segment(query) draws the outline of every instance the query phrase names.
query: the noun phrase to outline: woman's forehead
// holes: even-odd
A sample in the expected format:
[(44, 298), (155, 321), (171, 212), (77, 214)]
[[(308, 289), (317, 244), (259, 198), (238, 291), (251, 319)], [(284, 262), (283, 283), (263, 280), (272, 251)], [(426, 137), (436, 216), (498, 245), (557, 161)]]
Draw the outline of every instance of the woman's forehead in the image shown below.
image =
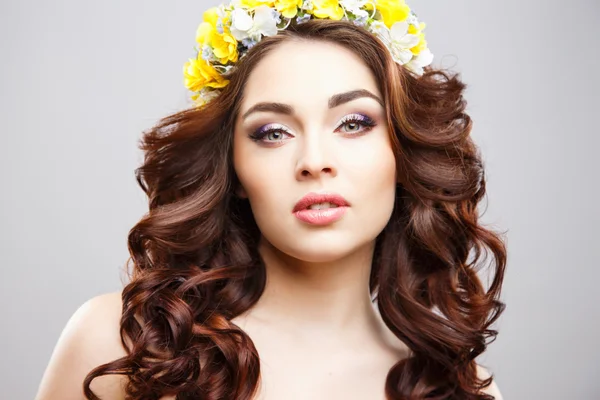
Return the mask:
[(242, 110), (246, 110), (257, 102), (279, 102), (289, 104), (309, 101), (322, 103), (326, 106), (333, 95), (356, 89), (364, 89), (382, 98), (374, 75), (368, 66), (361, 60), (359, 56), (348, 49), (330, 42), (316, 41), (290, 41), (281, 44), (270, 52), (254, 67), (247, 80), (244, 91), (244, 100), (242, 104)]

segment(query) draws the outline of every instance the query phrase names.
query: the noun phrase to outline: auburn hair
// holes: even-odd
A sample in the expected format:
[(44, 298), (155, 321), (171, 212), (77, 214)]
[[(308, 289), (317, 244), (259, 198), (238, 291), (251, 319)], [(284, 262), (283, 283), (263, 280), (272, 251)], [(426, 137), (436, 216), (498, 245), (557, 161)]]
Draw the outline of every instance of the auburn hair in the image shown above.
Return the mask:
[[(389, 370), (384, 387), (388, 399), (408, 400), (429, 399), (494, 399), (480, 391), (493, 379), (478, 379), (475, 360), (498, 333), (490, 327), (505, 308), (499, 299), (507, 255), (502, 235), (482, 225), (477, 207), (487, 191), (482, 157), (470, 136), (473, 121), (465, 112), (464, 85), (458, 74), (426, 66), (423, 76), (417, 76), (393, 61), (388, 50), (373, 34), (347, 21), (315, 20), (293, 25), (254, 45), (227, 77), (231, 81), (221, 94), (205, 106), (186, 109), (165, 117), (144, 133), (139, 146), (144, 152), (144, 161), (136, 171), (137, 181), (148, 197), (150, 210), (128, 233), (130, 280), (122, 292), (123, 307), (120, 328), (121, 339), (128, 349), (127, 356), (93, 369), (84, 380), (84, 392), (88, 399), (99, 399), (90, 389), (92, 379), (107, 374), (127, 374), (126, 398), (151, 400), (170, 394), (178, 399), (229, 400), (249, 400), (256, 395), (260, 376), (260, 357), (250, 337), (230, 320), (252, 307), (262, 294), (266, 280), (265, 266), (256, 248), (260, 234), (247, 201), (234, 195), (238, 182), (232, 166), (232, 132), (246, 80), (257, 63), (280, 44), (292, 40), (329, 41), (352, 51), (370, 68), (384, 97), (386, 115), (397, 165), (398, 180), (394, 210), (386, 227), (377, 237), (370, 278), (370, 290), (385, 324), (410, 350), (411, 356), (400, 360)], [(489, 283), (484, 286), (477, 273), (487, 259)]]

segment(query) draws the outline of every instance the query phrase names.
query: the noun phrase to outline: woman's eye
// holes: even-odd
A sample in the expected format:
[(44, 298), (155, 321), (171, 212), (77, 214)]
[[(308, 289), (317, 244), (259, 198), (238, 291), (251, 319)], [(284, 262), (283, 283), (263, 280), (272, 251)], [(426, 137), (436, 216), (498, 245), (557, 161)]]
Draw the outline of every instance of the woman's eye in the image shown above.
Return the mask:
[(274, 130), (273, 131), (267, 132), (266, 133), (264, 137), (268, 140), (271, 141), (271, 140), (276, 141), (280, 140), (284, 137), (284, 133), (280, 131)]
[(346, 126), (348, 129), (345, 131), (348, 132), (355, 132), (360, 129), (361, 125), (362, 124), (355, 122), (351, 121), (346, 123), (342, 126)]
[(257, 131), (249, 135), (252, 140), (256, 141), (271, 142), (275, 142), (283, 140), (288, 133), (283, 130), (284, 129), (278, 128), (274, 128), (266, 129), (262, 128)]
[(351, 114), (343, 119), (339, 127), (346, 127), (345, 132), (346, 133), (354, 134), (362, 132), (360, 127), (367, 128), (363, 131), (368, 131), (373, 128), (376, 124), (374, 120), (367, 116), (362, 114)]
[[(342, 119), (336, 131), (343, 129), (343, 133), (347, 133), (351, 136), (357, 136), (370, 130), (377, 124), (372, 118), (362, 114), (350, 114)], [(252, 140), (259, 142), (270, 143), (285, 141), (286, 136), (293, 136), (280, 125), (275, 125), (270, 127), (268, 125), (261, 128), (249, 135)]]

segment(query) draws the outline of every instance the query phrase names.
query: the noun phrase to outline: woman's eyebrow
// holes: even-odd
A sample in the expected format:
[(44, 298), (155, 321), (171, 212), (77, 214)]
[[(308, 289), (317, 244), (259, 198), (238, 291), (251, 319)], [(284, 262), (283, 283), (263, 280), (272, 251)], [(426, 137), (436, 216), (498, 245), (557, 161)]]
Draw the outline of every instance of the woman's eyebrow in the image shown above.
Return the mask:
[[(366, 97), (374, 99), (384, 108), (384, 102), (376, 95), (365, 89), (359, 89), (337, 94), (331, 96), (328, 102), (328, 108), (330, 109), (359, 98)], [(243, 121), (251, 114), (257, 112), (274, 112), (289, 115), (293, 115), (294, 111), (293, 107), (287, 104), (274, 102), (261, 102), (254, 105), (243, 114), (242, 119)]]
[(330, 109), (338, 106), (345, 103), (349, 102), (358, 98), (367, 97), (371, 98), (375, 100), (384, 108), (384, 102), (376, 95), (369, 91), (365, 89), (358, 89), (334, 95), (330, 98), (328, 102), (328, 106)]

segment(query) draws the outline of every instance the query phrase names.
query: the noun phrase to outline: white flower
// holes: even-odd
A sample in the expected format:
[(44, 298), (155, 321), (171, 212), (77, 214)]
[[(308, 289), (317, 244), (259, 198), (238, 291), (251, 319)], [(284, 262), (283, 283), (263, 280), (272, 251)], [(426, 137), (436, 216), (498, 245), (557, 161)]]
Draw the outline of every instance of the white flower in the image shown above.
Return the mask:
[(277, 34), (277, 19), (269, 6), (261, 5), (254, 10), (254, 17), (250, 16), (245, 9), (237, 8), (234, 9), (231, 14), (232, 20), (230, 30), (235, 39), (239, 41), (251, 37), (256, 37), (260, 38), (260, 35), (267, 36), (272, 36)]
[(215, 59), (214, 54), (212, 48), (208, 45), (204, 45), (202, 48), (202, 53), (201, 51), (202, 56), (202, 60), (203, 59), (207, 61), (212, 61)]
[(246, 48), (250, 49), (251, 48), (258, 43), (258, 41), (252, 38), (246, 38), (242, 40), (242, 43)]
[(417, 27), (419, 26), (419, 22), (415, 14), (411, 12), (407, 20), (408, 23)]
[(389, 49), (393, 59), (398, 63), (402, 65), (406, 64), (413, 58), (413, 54), (410, 49), (418, 44), (420, 39), (418, 35), (410, 34), (408, 32), (409, 24), (407, 21), (395, 22), (389, 30), (387, 28), (384, 24), (377, 24), (374, 22), (371, 26), (371, 30), (379, 36), (379, 37)]
[(355, 15), (359, 12), (362, 11), (367, 12), (365, 11), (360, 9), (363, 7), (368, 3), (368, 0), (340, 0), (340, 4), (346, 11), (350, 11), (351, 13)]
[(364, 18), (358, 18), (352, 21), (355, 25), (363, 27), (367, 24), (367, 20)]
[(224, 29), (223, 22), (222, 18), (219, 17), (216, 24), (216, 29), (219, 34), (223, 34), (224, 33)]
[(353, 12), (357, 19), (362, 19), (366, 21), (366, 20), (369, 16), (369, 13), (365, 10), (360, 10), (360, 9)]
[(338, 2), (344, 9), (351, 12), (356, 15), (359, 10), (367, 3), (367, 0), (342, 0)]
[(237, 8), (231, 12), (231, 23), (230, 30), (233, 36), (239, 41), (248, 37), (247, 31), (251, 29), (253, 25), (253, 20), (252, 18), (245, 9)]
[(423, 67), (430, 65), (433, 60), (434, 56), (429, 49), (424, 49), (412, 60), (406, 64), (406, 67), (418, 75), (422, 75), (424, 71), (423, 72)]
[(297, 24), (301, 24), (305, 22), (306, 22), (311, 19), (311, 15), (310, 14), (306, 14), (302, 16), (298, 16), (296, 19)]
[(311, 0), (304, 0), (302, 5), (301, 8), (303, 10), (312, 10), (314, 7)]
[(409, 24), (405, 21), (394, 23), (390, 29), (390, 33), (392, 41), (392, 55), (396, 61), (402, 64), (408, 63), (413, 58), (413, 54), (410, 49), (418, 44), (420, 40), (418, 35), (408, 34)]
[(273, 15), (273, 19), (275, 20), (276, 24), (279, 24), (281, 21), (281, 13), (275, 9), (271, 9), (271, 11)]
[(369, 28), (371, 32), (379, 36), (384, 36), (389, 37), (389, 32), (387, 28), (383, 22), (381, 21), (374, 21), (370, 24)]
[(224, 4), (220, 4), (217, 8), (217, 10), (216, 12), (219, 18), (220, 17), (222, 19), (226, 17), (226, 13), (225, 6)]

